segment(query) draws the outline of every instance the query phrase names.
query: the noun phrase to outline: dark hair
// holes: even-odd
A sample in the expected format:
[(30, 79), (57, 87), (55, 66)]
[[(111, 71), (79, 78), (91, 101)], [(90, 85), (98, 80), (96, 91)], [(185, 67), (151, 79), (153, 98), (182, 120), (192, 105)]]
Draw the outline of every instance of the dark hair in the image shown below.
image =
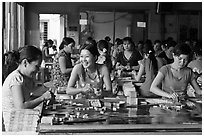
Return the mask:
[(50, 39), (48, 40), (46, 40), (44, 45), (42, 46), (47, 47), (48, 47), (48, 44), (51, 44), (51, 46), (54, 42)]
[(85, 44), (94, 44), (92, 45), (96, 44), (96, 42), (92, 37), (88, 37)]
[(99, 51), (98, 53), (97, 45), (95, 44), (85, 44), (81, 46), (80, 51), (80, 52), (84, 49), (88, 50), (94, 57), (97, 56), (99, 56)]
[(14, 51), (10, 51), (5, 54), (5, 56), (7, 56), (6, 60), (5, 61), (5, 62), (7, 65), (14, 62), (18, 63), (19, 54), (18, 51), (12, 50)]
[(73, 38), (68, 37), (64, 37), (59, 47), (59, 51), (60, 50), (64, 48), (64, 45), (69, 45), (70, 43), (74, 43), (75, 45), (75, 42)]
[(57, 50), (56, 46), (54, 44), (52, 47), (53, 50)]
[(116, 44), (119, 40), (122, 40), (120, 38), (116, 38), (115, 40)]
[(152, 45), (152, 41), (149, 39), (148, 39), (144, 42), (149, 44)]
[(155, 56), (155, 52), (152, 45), (148, 42), (144, 44), (143, 52), (146, 54), (149, 54), (149, 57), (147, 57), (151, 60), (149, 61), (153, 63), (150, 64), (152, 64), (153, 72), (155, 75), (158, 73), (158, 64)]
[(118, 45), (119, 45), (123, 44), (123, 40), (119, 39), (118, 40), (116, 43)]
[(91, 37), (89, 37), (85, 40), (90, 41), (94, 39)]
[(41, 58), (42, 58), (42, 53), (40, 49), (34, 46), (25, 46), (20, 48), (19, 48), (18, 52), (18, 56), (17, 60), (18, 58), (18, 63), (21, 63), (23, 59), (27, 59), (27, 60), (29, 63), (33, 61), (35, 61)]
[(192, 51), (189, 45), (185, 43), (181, 43), (177, 45), (176, 45), (173, 51), (174, 55), (179, 56), (182, 54), (186, 55), (190, 55), (192, 52)]
[(127, 37), (123, 38), (123, 44), (125, 40), (126, 41), (129, 41), (131, 45), (132, 50), (135, 50), (135, 44), (132, 39), (131, 37)]
[(108, 52), (108, 46), (109, 48), (108, 42), (105, 40), (100, 40), (97, 44), (97, 48), (102, 51), (103, 51), (104, 47)]
[(198, 56), (202, 56), (202, 51), (200, 50), (195, 50), (195, 55)]
[(159, 43), (161, 44), (162, 42), (160, 40), (156, 40), (155, 39), (154, 44)]
[(48, 40), (47, 41), (48, 44), (53, 44), (54, 42), (50, 39)]
[(137, 43), (140, 44), (144, 45), (144, 42), (141, 40)]
[(174, 41), (168, 41), (167, 44), (167, 48), (174, 47), (178, 44)]
[(108, 36), (106, 36), (105, 39), (106, 41), (110, 41), (112, 39)]

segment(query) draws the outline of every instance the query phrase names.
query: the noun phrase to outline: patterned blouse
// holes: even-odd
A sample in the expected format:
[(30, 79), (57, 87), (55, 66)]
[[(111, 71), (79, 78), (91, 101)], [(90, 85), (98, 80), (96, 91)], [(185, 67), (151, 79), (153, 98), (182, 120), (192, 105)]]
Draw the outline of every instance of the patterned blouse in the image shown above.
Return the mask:
[(60, 69), (59, 62), (59, 58), (61, 57), (65, 57), (66, 61), (66, 68), (70, 68), (74, 67), (72, 65), (71, 57), (71, 53), (67, 53), (63, 50), (59, 52), (55, 57), (53, 61), (53, 68), (51, 72), (53, 82), (55, 87), (62, 87), (67, 86), (69, 78), (70, 78), (70, 74), (62, 74)]
[(30, 94), (34, 88), (34, 81), (31, 79), (22, 75), (18, 70), (14, 70), (13, 72), (9, 74), (7, 78), (5, 80), (2, 89), (2, 105), (3, 111), (9, 111), (15, 108), (14, 106), (13, 97), (14, 99), (13, 94), (11, 88), (14, 86), (22, 86), (22, 89), (24, 97), (24, 101), (26, 101), (30, 100)]

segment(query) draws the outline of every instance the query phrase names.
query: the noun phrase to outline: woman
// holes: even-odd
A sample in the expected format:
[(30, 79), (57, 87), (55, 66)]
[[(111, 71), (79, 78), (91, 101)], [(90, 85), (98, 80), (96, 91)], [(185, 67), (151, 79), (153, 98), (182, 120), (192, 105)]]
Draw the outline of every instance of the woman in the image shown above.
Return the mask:
[(124, 51), (119, 53), (118, 57), (117, 58), (116, 69), (122, 69), (122, 70), (131, 68), (132, 69), (138, 70), (139, 69), (139, 65), (141, 62), (141, 61), (143, 58), (140, 54), (135, 48), (135, 46), (133, 41), (130, 37), (126, 37), (123, 39), (123, 43)]
[[(194, 51), (195, 57), (195, 59), (191, 61), (188, 65), (189, 68), (191, 68), (195, 75), (195, 77), (196, 81), (201, 88), (202, 88), (202, 48), (196, 48), (198, 49)], [(195, 93), (194, 95), (195, 90), (193, 89), (191, 85), (190, 84), (187, 91), (189, 96), (191, 96), (195, 97)]]
[(98, 64), (106, 64), (108, 68), (109, 72), (113, 71), (112, 70), (112, 62), (110, 54), (108, 54), (108, 47), (109, 49), (108, 45), (109, 46), (107, 41), (103, 40), (101, 40), (97, 42), (97, 46), (99, 54), (100, 54), (97, 61)]
[[(112, 89), (109, 70), (106, 65), (97, 64), (96, 62), (99, 54), (97, 48), (97, 46), (92, 44), (86, 44), (81, 47), (80, 52), (80, 64), (75, 65), (71, 74), (71, 76), (67, 86), (66, 93), (70, 95), (76, 95), (76, 98), (96, 98), (105, 96), (113, 94), (112, 93)], [(75, 85), (78, 84), (77, 86)]]
[[(178, 44), (174, 49), (173, 54), (174, 62), (170, 64), (163, 66), (159, 71), (151, 86), (150, 91), (153, 92), (153, 93), (163, 97), (169, 98), (175, 101), (178, 101), (178, 97), (181, 97), (186, 95), (187, 93), (186, 94), (188, 83), (189, 83), (192, 85), (198, 95), (201, 95), (201, 90), (197, 83), (196, 82), (195, 77), (192, 70), (186, 66), (188, 62), (189, 55), (191, 54), (191, 48), (186, 44)], [(159, 85), (162, 84), (162, 88), (159, 88)]]
[(5, 67), (3, 73), (4, 71), (3, 75), (4, 73), (4, 79), (12, 72), (16, 69), (17, 69), (18, 65), (18, 61), (17, 59), (18, 53), (16, 51), (12, 51), (7, 53), (7, 57), (5, 63)]
[(173, 60), (173, 55), (172, 55), (174, 47), (173, 45), (168, 45), (168, 47), (165, 53), (166, 55), (165, 59), (167, 64), (173, 63), (174, 59)]
[[(42, 59), (42, 54), (41, 50), (33, 46), (26, 46), (28, 47), (23, 47), (19, 52), (19, 64), (18, 68), (8, 75), (3, 84), (2, 93), (2, 101), (3, 111), (7, 111), (13, 109), (30, 109), (34, 108), (45, 100), (47, 100), (51, 99), (51, 95), (49, 91), (48, 91), (44, 93), (39, 97), (35, 99), (31, 99), (31, 94), (35, 94), (34, 90), (36, 89), (33, 79), (33, 77), (39, 69)], [(37, 92), (42, 92), (49, 89), (41, 88), (40, 89), (44, 91), (39, 91)]]
[(164, 63), (162, 59), (158, 57), (155, 57), (153, 46), (145, 42), (143, 51), (144, 55), (144, 59), (143, 59), (141, 64), (139, 70), (138, 74), (136, 76), (136, 71), (134, 74), (136, 81), (140, 81), (143, 74), (145, 74), (145, 80), (143, 84), (141, 86), (139, 90), (139, 95), (145, 97), (156, 97), (156, 95), (151, 92), (150, 91), (150, 87), (152, 83), (152, 82), (157, 74), (159, 69), (164, 65)]
[(61, 48), (60, 49), (59, 53), (55, 56), (53, 63), (53, 69), (51, 73), (52, 73), (52, 77), (54, 85), (57, 87), (63, 87), (67, 86), (68, 81), (73, 67), (72, 65), (71, 54), (73, 53), (73, 49), (75, 45), (75, 41), (71, 38), (67, 37), (64, 37), (62, 42), (59, 48)]
[(123, 40), (118, 38), (115, 45), (113, 46), (112, 51), (111, 57), (112, 55), (112, 60), (113, 68), (115, 68), (116, 63), (118, 55), (120, 55), (118, 54), (124, 50), (123, 47)]
[(45, 63), (48, 62), (52, 62), (53, 58), (51, 58), (57, 54), (49, 54), (49, 47), (50, 49), (53, 45), (53, 41), (50, 39), (48, 40), (47, 40), (43, 46), (42, 51), (42, 62), (41, 67), (45, 67)]

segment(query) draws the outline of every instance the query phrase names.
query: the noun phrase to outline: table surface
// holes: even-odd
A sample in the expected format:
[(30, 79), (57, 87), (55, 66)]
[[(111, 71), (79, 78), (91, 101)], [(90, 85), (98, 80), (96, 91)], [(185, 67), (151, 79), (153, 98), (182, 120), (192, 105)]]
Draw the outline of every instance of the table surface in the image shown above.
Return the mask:
[[(189, 132), (197, 134), (198, 133), (202, 133), (202, 106), (199, 99), (193, 98), (195, 106), (191, 107), (180, 103), (176, 104), (172, 104), (162, 99), (148, 98), (149, 99), (142, 98), (138, 98), (138, 105), (129, 105), (125, 103), (126, 98), (108, 98), (104, 99), (100, 99), (101, 107), (93, 107), (93, 103), (90, 106), (91, 102), (95, 102), (99, 101), (98, 99), (62, 99), (57, 100), (51, 105), (45, 105), (43, 110), (42, 117), (48, 117), (53, 120), (53, 116), (55, 119), (53, 123), (39, 123), (39, 132), (42, 133), (104, 133), (118, 133), (122, 132), (124, 133), (139, 132), (137, 133), (146, 132), (179, 132), (185, 133)], [(76, 117), (69, 119), (70, 115), (74, 116)], [(86, 115), (86, 118), (82, 117)], [(78, 112), (78, 117), (76, 116)], [(97, 102), (94, 106), (96, 106)]]
[[(96, 99), (69, 99), (68, 100), (69, 96), (65, 94), (56, 94), (56, 100), (50, 105), (48, 104), (44, 106), (42, 114), (42, 119), (47, 118), (49, 122), (40, 122), (39, 127), (39, 133), (42, 134), (74, 133), (78, 134), (83, 133), (92, 133), (96, 134), (105, 133), (120, 134), (129, 133), (127, 134), (137, 133), (141, 134), (148, 133), (152, 134), (152, 133), (185, 134), (202, 134), (202, 98), (190, 98), (186, 101), (193, 103), (194, 106), (187, 105), (185, 101), (175, 104), (168, 100), (159, 98), (132, 98), (135, 103), (134, 105), (127, 104), (127, 97), (122, 96), (118, 96), (114, 98)], [(118, 85), (122, 86), (125, 83), (129, 82), (139, 87), (142, 83), (126, 77), (117, 79), (118, 81)], [(46, 86), (50, 87), (53, 83), (47, 83)]]

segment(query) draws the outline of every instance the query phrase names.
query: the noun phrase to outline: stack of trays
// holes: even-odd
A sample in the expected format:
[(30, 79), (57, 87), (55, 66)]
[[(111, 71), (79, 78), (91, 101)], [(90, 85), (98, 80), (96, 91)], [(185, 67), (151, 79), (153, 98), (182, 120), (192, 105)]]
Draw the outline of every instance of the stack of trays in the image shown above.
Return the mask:
[(16, 110), (4, 111), (3, 114), (3, 118), (5, 127), (5, 131), (8, 132), (13, 132), (30, 131), (36, 131), (40, 114), (40, 111), (38, 110), (27, 109), (23, 109), (21, 110)]

